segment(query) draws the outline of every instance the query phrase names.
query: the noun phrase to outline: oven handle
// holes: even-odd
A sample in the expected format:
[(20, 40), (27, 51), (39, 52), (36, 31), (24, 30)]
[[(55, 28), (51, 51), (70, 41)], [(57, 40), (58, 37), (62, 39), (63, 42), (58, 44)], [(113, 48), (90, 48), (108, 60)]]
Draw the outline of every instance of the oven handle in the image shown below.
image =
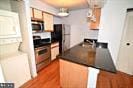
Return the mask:
[(42, 51), (43, 53), (41, 54), (45, 55), (43, 54), (48, 53), (47, 49), (46, 48), (36, 51), (36, 54), (35, 52), (36, 56), (42, 55), (40, 54), (38, 53)]
[(47, 50), (47, 48), (40, 48), (34, 51), (38, 52), (43, 50)]
[(35, 51), (38, 51), (39, 49), (39, 51), (43, 49), (47, 49), (49, 48), (45, 46), (44, 48), (44, 46), (42, 47), (35, 48)]

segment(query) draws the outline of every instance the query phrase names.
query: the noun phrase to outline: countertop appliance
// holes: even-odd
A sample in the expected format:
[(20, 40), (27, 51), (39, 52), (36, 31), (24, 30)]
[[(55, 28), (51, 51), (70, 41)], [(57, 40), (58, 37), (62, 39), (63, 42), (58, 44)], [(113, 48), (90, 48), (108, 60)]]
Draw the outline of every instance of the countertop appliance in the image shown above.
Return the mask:
[(33, 20), (31, 22), (32, 26), (32, 30), (33, 34), (35, 32), (43, 32), (44, 28), (44, 22), (42, 21)]
[(36, 63), (37, 71), (38, 72), (50, 63), (51, 59), (51, 49), (50, 44), (51, 46), (50, 38), (42, 39), (41, 40), (40, 36), (35, 36), (33, 37), (34, 41), (33, 39), (35, 51), (35, 59)]
[(65, 51), (70, 48), (70, 34), (71, 36), (70, 31), (70, 25), (62, 24), (54, 24), (54, 30), (55, 31), (51, 32), (51, 42), (59, 42), (59, 52), (61, 53)]

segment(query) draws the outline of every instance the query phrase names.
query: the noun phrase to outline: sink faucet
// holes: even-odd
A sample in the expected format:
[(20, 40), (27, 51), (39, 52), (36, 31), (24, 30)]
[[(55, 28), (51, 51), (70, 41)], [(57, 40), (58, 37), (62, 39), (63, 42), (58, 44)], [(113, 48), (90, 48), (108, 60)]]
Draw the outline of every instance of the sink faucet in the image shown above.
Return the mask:
[(93, 39), (92, 47), (94, 48), (96, 45), (95, 41)]

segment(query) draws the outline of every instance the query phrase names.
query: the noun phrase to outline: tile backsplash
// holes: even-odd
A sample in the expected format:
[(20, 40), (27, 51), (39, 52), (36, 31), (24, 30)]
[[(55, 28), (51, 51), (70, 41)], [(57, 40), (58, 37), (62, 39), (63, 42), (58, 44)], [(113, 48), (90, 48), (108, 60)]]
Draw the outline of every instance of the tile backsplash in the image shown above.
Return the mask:
[(41, 36), (41, 39), (47, 38), (51, 38), (51, 33), (49, 32), (44, 32), (42, 33), (33, 33), (33, 36)]

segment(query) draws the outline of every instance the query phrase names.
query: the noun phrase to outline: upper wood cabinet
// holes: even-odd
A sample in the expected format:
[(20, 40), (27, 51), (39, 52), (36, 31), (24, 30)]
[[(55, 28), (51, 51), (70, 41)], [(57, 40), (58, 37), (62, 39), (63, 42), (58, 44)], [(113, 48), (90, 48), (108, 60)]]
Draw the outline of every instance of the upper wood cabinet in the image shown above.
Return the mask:
[(33, 8), (30, 8), (30, 15), (32, 19), (33, 17)]
[(44, 30), (49, 32), (53, 31), (53, 15), (45, 12), (43, 14), (44, 26), (45, 27)]
[(32, 19), (34, 19), (43, 20), (43, 12), (40, 10), (34, 8), (30, 8), (30, 14)]
[(94, 16), (95, 14), (96, 19), (95, 23), (94, 21), (91, 21), (89, 27), (90, 25), (90, 29), (95, 29), (93, 30), (98, 29), (99, 29), (100, 20), (101, 12), (101, 8), (95, 8), (93, 11)]
[(34, 9), (34, 18), (43, 19), (43, 15), (41, 10)]
[(34, 8), (30, 8), (30, 13), (32, 20), (39, 20), (44, 21), (44, 31), (48, 32), (52, 32), (53, 30), (53, 15), (49, 13), (45, 12), (42, 11)]

